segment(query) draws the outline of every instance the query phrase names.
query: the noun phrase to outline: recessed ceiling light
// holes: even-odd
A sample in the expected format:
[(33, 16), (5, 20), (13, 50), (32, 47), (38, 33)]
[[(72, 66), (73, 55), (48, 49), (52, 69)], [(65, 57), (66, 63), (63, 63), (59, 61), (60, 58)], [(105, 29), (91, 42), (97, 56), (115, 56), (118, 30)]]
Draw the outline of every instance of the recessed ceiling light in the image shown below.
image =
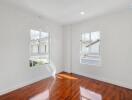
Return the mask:
[(83, 11), (79, 13), (82, 15), (84, 15), (86, 13)]

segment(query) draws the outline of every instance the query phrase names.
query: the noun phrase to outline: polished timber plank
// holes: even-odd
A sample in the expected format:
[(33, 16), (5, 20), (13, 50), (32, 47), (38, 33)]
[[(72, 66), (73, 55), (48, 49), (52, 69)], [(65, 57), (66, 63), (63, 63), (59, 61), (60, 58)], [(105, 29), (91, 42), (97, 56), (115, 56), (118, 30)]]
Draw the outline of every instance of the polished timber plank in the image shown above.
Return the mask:
[(74, 74), (71, 74), (63, 72), (61, 73), (56, 75), (56, 77), (51, 77), (40, 81), (30, 85), (24, 87), (9, 93), (2, 96), (0, 96), (0, 100), (132, 100), (132, 90), (124, 88), (110, 84), (92, 79), (82, 76)]

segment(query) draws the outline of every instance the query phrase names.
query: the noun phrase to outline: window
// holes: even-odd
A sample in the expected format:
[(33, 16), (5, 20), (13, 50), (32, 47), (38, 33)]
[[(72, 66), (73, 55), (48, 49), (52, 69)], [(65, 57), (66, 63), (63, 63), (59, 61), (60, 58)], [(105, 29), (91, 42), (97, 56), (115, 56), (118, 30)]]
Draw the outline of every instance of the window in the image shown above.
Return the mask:
[(38, 66), (46, 64), (50, 63), (49, 62), (49, 35), (48, 33), (35, 30), (31, 30), (30, 33), (30, 60), (29, 58), (30, 67), (34, 66)]
[(84, 64), (97, 65), (100, 61), (100, 32), (96, 31), (98, 32), (84, 33), (81, 34), (80, 47), (81, 47), (80, 50), (80, 55), (81, 53), (80, 58), (80, 63)]

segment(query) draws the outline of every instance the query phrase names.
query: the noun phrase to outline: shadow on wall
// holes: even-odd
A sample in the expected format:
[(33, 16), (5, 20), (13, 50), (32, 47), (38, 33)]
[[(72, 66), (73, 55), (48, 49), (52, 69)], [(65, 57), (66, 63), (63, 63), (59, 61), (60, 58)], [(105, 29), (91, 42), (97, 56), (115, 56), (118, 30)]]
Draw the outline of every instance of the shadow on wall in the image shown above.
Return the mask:
[(47, 66), (46, 67), (48, 70), (51, 76), (52, 75), (55, 79), (56, 71), (56, 66), (52, 63)]

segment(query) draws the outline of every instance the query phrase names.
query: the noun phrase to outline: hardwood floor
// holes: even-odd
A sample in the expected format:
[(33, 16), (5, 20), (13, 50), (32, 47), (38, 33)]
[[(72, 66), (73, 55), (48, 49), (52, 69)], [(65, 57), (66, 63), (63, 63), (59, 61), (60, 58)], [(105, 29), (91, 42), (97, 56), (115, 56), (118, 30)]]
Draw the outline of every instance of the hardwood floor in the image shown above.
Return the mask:
[(0, 96), (0, 100), (132, 100), (132, 90), (124, 88), (110, 84), (92, 79), (74, 74), (70, 74), (63, 72), (57, 75), (56, 74), (56, 78), (51, 77), (44, 80), (42, 80), (31, 85), (26, 86), (22, 88), (9, 93), (2, 96)]

